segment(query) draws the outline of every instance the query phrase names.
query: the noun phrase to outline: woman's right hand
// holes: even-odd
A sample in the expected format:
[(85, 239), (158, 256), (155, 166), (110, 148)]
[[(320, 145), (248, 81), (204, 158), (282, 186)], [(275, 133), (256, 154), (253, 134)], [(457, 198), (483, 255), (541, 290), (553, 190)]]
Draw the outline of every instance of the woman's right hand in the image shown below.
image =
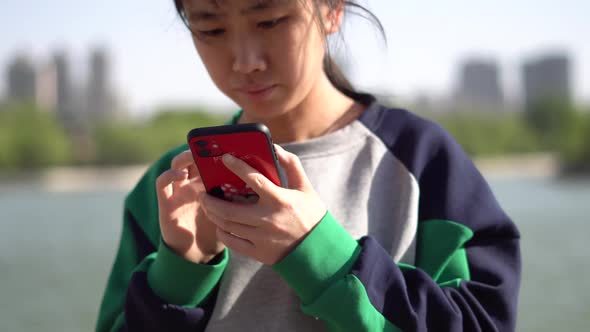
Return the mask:
[(205, 189), (191, 153), (188, 149), (178, 155), (171, 161), (171, 168), (160, 175), (156, 182), (159, 211), (159, 220), (162, 237), (165, 243), (173, 252), (187, 260), (197, 263), (207, 263), (226, 247), (216, 237), (216, 226), (207, 218), (200, 205), (201, 198), (206, 194)]

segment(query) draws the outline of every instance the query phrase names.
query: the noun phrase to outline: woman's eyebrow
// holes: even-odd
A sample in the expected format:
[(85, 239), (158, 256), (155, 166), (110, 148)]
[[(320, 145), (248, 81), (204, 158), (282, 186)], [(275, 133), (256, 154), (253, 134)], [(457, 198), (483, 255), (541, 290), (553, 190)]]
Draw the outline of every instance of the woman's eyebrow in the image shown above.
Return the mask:
[(223, 16), (225, 15), (223, 14), (217, 13), (204, 10), (197, 10), (199, 11), (189, 12), (188, 16), (188, 20), (192, 22), (203, 21), (213, 21), (218, 19)]

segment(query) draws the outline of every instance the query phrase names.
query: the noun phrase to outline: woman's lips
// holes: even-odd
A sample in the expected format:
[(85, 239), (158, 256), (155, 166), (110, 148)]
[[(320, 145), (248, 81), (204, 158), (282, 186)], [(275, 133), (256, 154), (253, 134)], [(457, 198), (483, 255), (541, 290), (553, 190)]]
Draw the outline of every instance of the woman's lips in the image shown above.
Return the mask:
[(277, 85), (268, 85), (270, 86), (266, 86), (260, 87), (259, 86), (253, 87), (249, 87), (238, 89), (238, 91), (246, 96), (247, 98), (255, 100), (259, 100), (264, 99), (270, 95), (274, 90), (276, 86)]

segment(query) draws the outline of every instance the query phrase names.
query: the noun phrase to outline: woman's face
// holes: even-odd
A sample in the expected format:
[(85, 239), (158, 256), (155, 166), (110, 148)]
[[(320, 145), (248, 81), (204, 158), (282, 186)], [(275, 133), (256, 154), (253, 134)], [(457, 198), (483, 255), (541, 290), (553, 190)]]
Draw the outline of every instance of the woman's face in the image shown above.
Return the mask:
[[(312, 0), (301, 1), (295, 0), (186, 0), (184, 5), (196, 48), (212, 79), (219, 89), (247, 112), (247, 114), (259, 120), (268, 119), (297, 107), (313, 90), (315, 84), (323, 73), (324, 39), (315, 19), (315, 8)], [(320, 11), (328, 23), (328, 9), (321, 5)]]

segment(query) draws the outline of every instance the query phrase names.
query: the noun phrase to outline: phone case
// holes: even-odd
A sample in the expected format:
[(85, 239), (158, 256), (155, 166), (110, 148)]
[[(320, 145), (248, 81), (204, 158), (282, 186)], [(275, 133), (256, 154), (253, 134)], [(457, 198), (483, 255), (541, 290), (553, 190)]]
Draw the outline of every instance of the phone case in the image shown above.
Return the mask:
[(258, 201), (258, 195), (235, 174), (225, 167), (221, 159), (224, 154), (228, 153), (243, 160), (263, 174), (275, 184), (281, 187), (281, 180), (278, 169), (278, 160), (276, 156), (268, 128), (262, 124), (238, 124), (212, 127), (196, 128), (188, 133), (188, 143), (207, 192), (215, 197), (234, 202), (254, 202)]

